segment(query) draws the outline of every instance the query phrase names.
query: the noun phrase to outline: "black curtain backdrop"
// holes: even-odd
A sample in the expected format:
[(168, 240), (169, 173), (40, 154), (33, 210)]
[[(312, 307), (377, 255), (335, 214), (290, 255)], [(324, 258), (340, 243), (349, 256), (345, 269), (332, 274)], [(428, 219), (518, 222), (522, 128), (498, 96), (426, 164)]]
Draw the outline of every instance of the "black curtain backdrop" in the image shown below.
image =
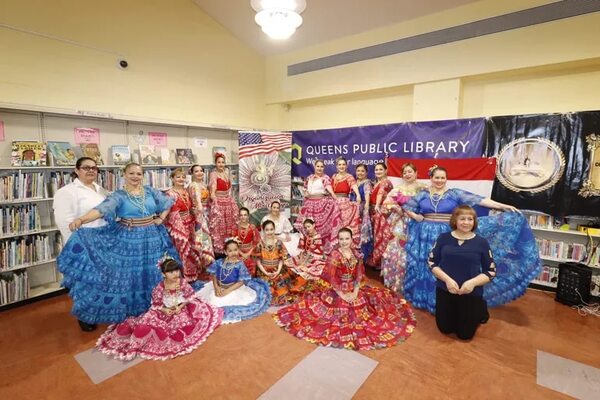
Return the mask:
[(600, 216), (600, 196), (584, 198), (577, 195), (582, 183), (588, 176), (590, 165), (590, 154), (586, 148), (585, 137), (592, 133), (600, 134), (600, 111), (592, 111), (568, 114), (548, 114), (493, 117), (487, 120), (486, 133), (486, 145), (484, 151), (484, 157), (497, 156), (504, 147), (513, 140), (521, 138), (545, 138), (556, 144), (563, 152), (565, 159), (565, 170), (559, 181), (549, 189), (539, 193), (517, 192), (510, 190), (496, 179), (493, 187), (492, 198), (497, 201), (510, 204), (522, 209), (536, 210), (557, 216), (577, 215)]

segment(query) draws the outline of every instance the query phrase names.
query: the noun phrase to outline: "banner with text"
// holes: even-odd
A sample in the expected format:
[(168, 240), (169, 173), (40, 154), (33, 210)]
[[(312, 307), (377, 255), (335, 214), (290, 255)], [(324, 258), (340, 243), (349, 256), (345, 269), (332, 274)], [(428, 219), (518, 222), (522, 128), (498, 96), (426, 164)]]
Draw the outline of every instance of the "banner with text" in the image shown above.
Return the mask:
[(335, 159), (341, 156), (347, 158), (349, 172), (354, 173), (356, 165), (363, 163), (369, 166), (370, 177), (373, 175), (373, 165), (384, 160), (386, 156), (400, 158), (422, 159), (439, 158), (475, 158), (483, 156), (485, 120), (481, 118), (455, 120), (405, 123), (345, 128), (293, 132), (292, 159), (292, 175), (306, 177), (312, 173), (314, 160), (322, 159), (326, 165), (325, 173), (331, 176), (335, 171)]

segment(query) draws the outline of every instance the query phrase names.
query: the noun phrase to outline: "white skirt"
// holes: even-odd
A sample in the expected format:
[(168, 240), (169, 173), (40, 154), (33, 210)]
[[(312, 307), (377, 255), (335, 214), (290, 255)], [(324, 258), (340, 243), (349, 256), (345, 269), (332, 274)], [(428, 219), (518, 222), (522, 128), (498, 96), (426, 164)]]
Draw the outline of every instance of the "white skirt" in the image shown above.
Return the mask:
[(244, 285), (233, 291), (225, 296), (220, 297), (216, 296), (213, 283), (211, 280), (201, 289), (195, 295), (202, 300), (216, 307), (237, 306), (242, 306), (247, 305), (255, 301), (257, 297), (256, 292), (252, 289), (245, 285)]

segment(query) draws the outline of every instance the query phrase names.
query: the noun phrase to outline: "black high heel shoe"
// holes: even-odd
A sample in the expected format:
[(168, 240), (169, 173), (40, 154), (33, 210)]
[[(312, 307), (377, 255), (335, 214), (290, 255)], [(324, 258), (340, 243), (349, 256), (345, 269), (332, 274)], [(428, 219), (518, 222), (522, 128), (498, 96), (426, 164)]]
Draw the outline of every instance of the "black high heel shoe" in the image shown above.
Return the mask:
[(79, 320), (78, 319), (78, 323), (82, 331), (89, 332), (94, 331), (97, 327), (97, 325), (95, 324), (89, 324), (83, 321)]

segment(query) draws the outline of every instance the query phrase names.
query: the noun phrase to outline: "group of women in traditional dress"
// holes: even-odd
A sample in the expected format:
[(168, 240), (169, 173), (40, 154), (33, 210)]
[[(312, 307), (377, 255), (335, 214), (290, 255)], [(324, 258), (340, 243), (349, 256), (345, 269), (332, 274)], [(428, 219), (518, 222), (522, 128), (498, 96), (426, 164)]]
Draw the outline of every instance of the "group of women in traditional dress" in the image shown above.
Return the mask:
[[(444, 253), (430, 255), (439, 234), (450, 231), (449, 216), (458, 205), (465, 204), (516, 211), (511, 207), (458, 189), (446, 189), (446, 170), (434, 167), (429, 188), (416, 182), (416, 168), (410, 163), (403, 167), (403, 184), (393, 189), (384, 163), (376, 164), (374, 183), (367, 178), (368, 167), (359, 164), (356, 179), (347, 172), (347, 160), (337, 159), (337, 172), (331, 178), (324, 174), (324, 162), (316, 161), (314, 173), (305, 179), (305, 199), (293, 227), (281, 211), (282, 204), (275, 200), (261, 224), (262, 235), (249, 220), (249, 209), (238, 207), (232, 195), (223, 155), (217, 154), (208, 187), (203, 185), (204, 169), (196, 164), (188, 171), (178, 168), (171, 173), (172, 187), (165, 193), (143, 185), (143, 167), (129, 163), (124, 170), (125, 186), (107, 197), (94, 182), (99, 170), (93, 159), (81, 158), (74, 169), (78, 179), (58, 191), (54, 205), (58, 224), (67, 241), (57, 261), (74, 303), (73, 310), (83, 330), (92, 330), (98, 322), (113, 324), (97, 343), (101, 351), (123, 358), (141, 357), (164, 359), (188, 352), (202, 343), (219, 324), (237, 322), (258, 316), (271, 305), (283, 306), (273, 318), (287, 331), (300, 338), (323, 345), (364, 350), (391, 346), (408, 337), (416, 325), (412, 310), (401, 294), (414, 306), (434, 312), (436, 303), (436, 278), (446, 282)], [(522, 215), (513, 212), (479, 219), (478, 234), (487, 239), (494, 254), (494, 280), (478, 295), (491, 306), (503, 304), (523, 294), (530, 279), (536, 275), (540, 265), (535, 242)], [(387, 289), (371, 287), (365, 283), (364, 264), (381, 269)], [(187, 171), (192, 177), (192, 183), (185, 187)], [(299, 240), (294, 241), (294, 226), (299, 232)], [(478, 286), (487, 283), (480, 277), (475, 282)], [(470, 240), (455, 228), (462, 240)]]

